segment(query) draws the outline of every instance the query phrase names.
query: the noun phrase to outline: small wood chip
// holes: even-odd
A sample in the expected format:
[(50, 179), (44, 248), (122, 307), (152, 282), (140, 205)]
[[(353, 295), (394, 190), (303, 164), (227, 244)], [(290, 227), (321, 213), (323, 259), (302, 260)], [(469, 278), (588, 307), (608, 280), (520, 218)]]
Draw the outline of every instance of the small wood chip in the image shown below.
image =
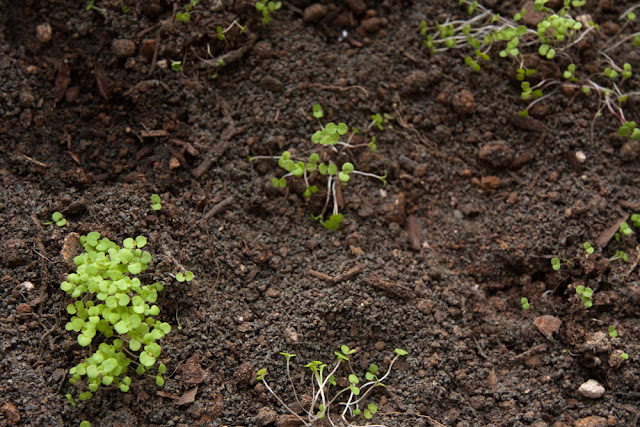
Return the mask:
[(383, 281), (376, 278), (362, 278), (366, 283), (376, 288), (389, 293), (397, 297), (409, 299), (413, 297), (413, 292), (408, 286), (395, 282), (397, 283)]
[(608, 243), (615, 235), (619, 230), (621, 223), (626, 221), (629, 217), (629, 214), (625, 214), (623, 217), (619, 218), (616, 222), (606, 229), (602, 231), (596, 240), (596, 246), (605, 247)]
[(538, 330), (549, 339), (553, 339), (552, 338), (553, 333), (557, 333), (559, 331), (562, 321), (558, 318), (554, 316), (548, 315), (538, 316), (534, 321), (534, 323)]
[(417, 251), (421, 250), (421, 230), (418, 221), (414, 215), (409, 215), (407, 222), (407, 231), (409, 236), (409, 240), (413, 249)]
[(195, 401), (195, 397), (197, 393), (198, 389), (198, 387), (196, 386), (184, 392), (182, 396), (180, 398), (177, 403), (177, 405), (183, 405), (187, 404), (192, 403)]

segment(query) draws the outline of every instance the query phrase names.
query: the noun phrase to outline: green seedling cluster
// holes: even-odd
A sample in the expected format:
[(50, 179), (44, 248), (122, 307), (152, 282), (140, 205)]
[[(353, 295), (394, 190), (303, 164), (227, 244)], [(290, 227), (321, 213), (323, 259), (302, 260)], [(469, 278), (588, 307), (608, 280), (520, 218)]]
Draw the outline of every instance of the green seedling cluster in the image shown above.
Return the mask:
[(561, 267), (561, 262), (559, 258), (555, 257), (554, 256), (551, 260), (551, 265), (553, 270), (555, 271), (559, 271)]
[(592, 307), (593, 303), (592, 302), (593, 291), (590, 287), (586, 287), (582, 285), (580, 285), (576, 287), (576, 297), (580, 300), (581, 300), (585, 307), (588, 308)]
[[(79, 239), (86, 251), (73, 259), (77, 269), (61, 285), (61, 289), (77, 301), (67, 306), (67, 312), (73, 316), (64, 328), (78, 333), (77, 341), (80, 346), (88, 348), (101, 336), (97, 351), (69, 371), (72, 376), (70, 383), (81, 387), (80, 400), (90, 399), (100, 386), (115, 386), (125, 393), (130, 389), (131, 379), (127, 374), (130, 364), (134, 364), (139, 375), (145, 374), (155, 366), (162, 350), (157, 341), (170, 332), (170, 324), (153, 319), (161, 311), (155, 303), (163, 286), (158, 282), (145, 286), (136, 276), (147, 269), (152, 260), (151, 253), (141, 250), (148, 241), (144, 236), (124, 239), (122, 247), (92, 231)], [(157, 386), (163, 386), (166, 366), (160, 362), (155, 376)], [(80, 385), (82, 377), (86, 377), (86, 384)]]
[[(593, 121), (606, 109), (620, 122), (619, 134), (640, 140), (640, 130), (636, 129), (636, 122), (626, 120), (622, 105), (632, 96), (640, 95), (640, 92), (625, 92), (618, 83), (632, 78), (633, 72), (631, 64), (625, 63), (620, 66), (614, 62), (608, 52), (633, 39), (634, 46), (640, 45), (640, 33), (631, 34), (614, 43), (608, 41), (596, 48), (602, 68), (602, 73), (584, 77), (572, 59), (581, 57), (577, 46), (589, 33), (599, 31), (599, 25), (574, 18), (580, 13), (574, 9), (585, 5), (585, 1), (564, 0), (557, 11), (546, 6), (549, 0), (534, 0), (534, 10), (544, 15), (534, 30), (518, 23), (526, 16), (527, 9), (522, 9), (510, 19), (503, 17), (480, 5), (477, 1), (459, 0), (460, 5), (472, 16), (468, 19), (448, 20), (441, 24), (436, 23), (434, 28), (428, 26), (425, 20), (419, 24), (423, 43), (431, 54), (456, 49), (472, 51), (473, 55), (465, 56), (465, 62), (473, 71), (481, 71), (481, 62), (490, 61), (492, 50), (499, 45), (498, 57), (509, 58), (517, 62), (516, 78), (521, 81), (521, 98), (529, 103), (526, 108), (520, 111), (520, 115), (526, 116), (534, 105), (556, 92), (558, 88), (573, 88), (587, 95), (594, 93), (599, 97), (599, 106)], [(569, 62), (563, 74), (563, 80), (544, 78), (534, 85), (524, 80), (535, 75), (535, 70), (525, 67), (525, 54), (534, 52), (548, 61)], [(632, 7), (621, 15), (631, 21), (636, 18)], [(544, 94), (545, 89), (554, 88), (551, 92)]]
[[(271, 183), (275, 188), (287, 188), (287, 178), (303, 179), (305, 184), (304, 197), (310, 197), (319, 191), (319, 186), (312, 183), (317, 179), (326, 179), (326, 200), (321, 214), (311, 216), (318, 221), (327, 229), (334, 230), (338, 228), (343, 219), (343, 215), (339, 213), (337, 190), (337, 185), (345, 186), (356, 175), (374, 178), (380, 180), (385, 187), (388, 174), (378, 175), (357, 170), (352, 162), (344, 162), (340, 165), (334, 163), (332, 154), (338, 154), (343, 149), (351, 149), (361, 147), (368, 147), (374, 153), (377, 149), (376, 140), (373, 136), (368, 144), (351, 144), (352, 137), (360, 131), (354, 128), (350, 130), (347, 124), (329, 122), (311, 136), (311, 142), (324, 150), (323, 157), (315, 152), (310, 154), (308, 159), (295, 158), (291, 151), (284, 151), (280, 156), (272, 157), (257, 156), (249, 157), (249, 161), (261, 158), (278, 159), (278, 166), (286, 172), (283, 176), (272, 178)], [(381, 128), (384, 117), (380, 114), (374, 114), (366, 130), (368, 131), (373, 127)], [(318, 120), (325, 116), (320, 105), (316, 104), (312, 110), (313, 116)], [(333, 208), (327, 220), (324, 218), (331, 201), (333, 201)]]
[(184, 5), (184, 12), (180, 12), (176, 13), (176, 20), (182, 22), (188, 22), (191, 20), (191, 16), (190, 12), (192, 11), (195, 6), (197, 6), (200, 1), (201, 0), (190, 0), (189, 4)]
[(256, 10), (261, 13), (263, 17), (262, 20), (263, 24), (266, 25), (271, 21), (271, 13), (272, 13), (280, 9), (282, 5), (281, 1), (258, 0), (255, 4)]
[(530, 309), (530, 305), (528, 300), (526, 297), (522, 297), (520, 301), (521, 303), (522, 309), (525, 310), (525, 311)]
[[(335, 413), (339, 412), (340, 420), (347, 426), (356, 426), (351, 422), (355, 418), (362, 417), (367, 420), (371, 420), (378, 410), (375, 404), (366, 402), (365, 398), (375, 387), (386, 387), (383, 382), (389, 375), (392, 367), (398, 358), (408, 354), (405, 350), (395, 349), (396, 354), (389, 365), (387, 372), (379, 378), (379, 367), (372, 363), (364, 375), (364, 384), (355, 373), (350, 362), (350, 356), (357, 351), (343, 344), (339, 351), (334, 352), (336, 359), (335, 364), (332, 369), (328, 371), (329, 366), (321, 361), (313, 361), (303, 366), (311, 373), (312, 389), (312, 397), (311, 402), (307, 408), (303, 406), (298, 396), (291, 374), (291, 360), (297, 355), (286, 353), (279, 353), (286, 358), (286, 377), (293, 390), (293, 394), (297, 403), (304, 411), (305, 415), (300, 415), (288, 405), (271, 389), (265, 378), (267, 373), (267, 369), (260, 369), (256, 374), (256, 380), (262, 382), (266, 388), (276, 399), (283, 406), (305, 426), (312, 426), (323, 420), (327, 420), (331, 426), (335, 426)], [(346, 366), (348, 370), (346, 378), (348, 383), (347, 387), (339, 387), (336, 378), (340, 366)]]

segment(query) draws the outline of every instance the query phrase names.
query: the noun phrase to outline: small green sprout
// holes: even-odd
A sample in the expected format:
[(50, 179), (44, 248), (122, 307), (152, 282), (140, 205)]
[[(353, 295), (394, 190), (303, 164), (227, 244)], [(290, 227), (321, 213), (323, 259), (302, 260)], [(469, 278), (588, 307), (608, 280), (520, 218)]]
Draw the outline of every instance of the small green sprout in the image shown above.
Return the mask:
[(60, 212), (54, 212), (52, 215), (52, 219), (58, 227), (61, 227), (67, 224), (67, 221)]
[(611, 79), (616, 79), (618, 76), (618, 72), (615, 70), (608, 67), (604, 70), (605, 77), (606, 76)]
[(465, 64), (469, 66), (473, 71), (479, 72), (481, 69), (480, 65), (474, 59), (469, 56), (465, 57)]
[(614, 325), (612, 325), (608, 327), (608, 331), (609, 335), (611, 338), (615, 338), (618, 336), (618, 332), (616, 330)]
[(72, 406), (74, 408), (78, 407), (73, 397), (70, 393), (69, 393), (65, 395), (65, 396), (69, 402)]
[(282, 1), (276, 1), (258, 0), (255, 4), (256, 10), (262, 13), (263, 17), (262, 21), (264, 25), (268, 25), (271, 20), (271, 13), (276, 11), (280, 9), (282, 5)]
[(640, 214), (632, 214), (630, 218), (633, 226), (637, 228), (640, 228)]
[(632, 235), (633, 231), (626, 222), (621, 222), (619, 230), (621, 235), (626, 236)]
[(317, 119), (321, 119), (324, 115), (323, 109), (322, 108), (320, 104), (314, 104), (312, 108), (312, 112), (313, 116)]
[(521, 301), (522, 309), (525, 310), (525, 311), (530, 309), (530, 305), (528, 300), (526, 297), (522, 297), (520, 303)]
[(370, 116), (374, 124), (379, 130), (383, 130), (383, 117), (380, 113), (376, 113), (376, 114)]
[(180, 12), (176, 13), (176, 20), (182, 22), (188, 22), (192, 19), (190, 13), (194, 7), (198, 4), (200, 0), (190, 0), (190, 3), (184, 6), (184, 12)]
[(185, 271), (185, 273), (180, 272), (176, 274), (176, 280), (181, 283), (186, 281), (189, 282), (194, 279), (194, 274), (190, 271)]
[(623, 360), (627, 360), (629, 359), (629, 355), (625, 352), (624, 354), (623, 352), (620, 356)]
[(591, 298), (593, 294), (593, 290), (589, 287), (586, 287), (582, 285), (580, 285), (576, 287), (576, 297), (581, 300), (586, 308), (588, 308), (592, 307), (592, 300)]
[(560, 259), (556, 257), (553, 257), (551, 260), (552, 269), (555, 271), (556, 271), (560, 270), (561, 264)]
[(584, 248), (588, 255), (594, 253), (594, 249), (589, 242), (584, 242), (583, 245)]
[(172, 59), (171, 63), (171, 67), (172, 71), (176, 72), (180, 72), (182, 69), (182, 61), (173, 61)]
[(79, 427), (91, 427), (91, 423), (90, 422), (85, 420), (80, 423)]
[(563, 77), (568, 81), (572, 83), (576, 82), (578, 81), (574, 74), (576, 69), (576, 65), (572, 63), (568, 65), (567, 70), (563, 73)]
[(151, 197), (151, 205), (150, 205), (153, 210), (158, 211), (162, 209), (161, 199), (159, 195), (157, 194), (152, 194)]

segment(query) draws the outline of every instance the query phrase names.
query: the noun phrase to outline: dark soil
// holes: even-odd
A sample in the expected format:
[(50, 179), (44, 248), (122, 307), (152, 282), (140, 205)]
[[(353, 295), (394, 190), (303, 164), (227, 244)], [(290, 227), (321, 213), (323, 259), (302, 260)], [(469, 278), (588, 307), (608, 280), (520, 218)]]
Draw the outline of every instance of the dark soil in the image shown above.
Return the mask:
[[(308, 0), (289, 0), (265, 28), (251, 0), (202, 0), (186, 24), (173, 18), (183, 4), (166, 0), (97, 1), (88, 13), (83, 1), (0, 1), (0, 176), (1, 294), (0, 425), (75, 425), (87, 419), (95, 426), (254, 426), (286, 412), (255, 378), (255, 370), (266, 367), (270, 386), (289, 403), (292, 399), (279, 351), (294, 353), (296, 387), (302, 392), (301, 365), (312, 360), (330, 361), (341, 344), (357, 349), (353, 368), (363, 370), (371, 363), (387, 366), (396, 346), (409, 352), (371, 399), (380, 407), (374, 421), (390, 426), (444, 425), (449, 426), (632, 426), (638, 421), (640, 388), (639, 243), (635, 233), (618, 242), (605, 232), (640, 209), (640, 149), (617, 135), (617, 120), (605, 111), (592, 125), (599, 99), (560, 92), (538, 105), (527, 120), (516, 118), (523, 105), (509, 62), (498, 58), (472, 73), (458, 51), (430, 56), (421, 45), (418, 23), (465, 16), (455, 1), (352, 1), (325, 3), (328, 13), (313, 23), (302, 21)], [(69, 298), (59, 287), (72, 268), (65, 259), (65, 238), (95, 230), (115, 241), (146, 235), (154, 260), (146, 279), (163, 281), (160, 319), (171, 324), (174, 330), (160, 342), (167, 370), (166, 385), (158, 389), (153, 380), (136, 376), (129, 394), (106, 388), (73, 409), (64, 396), (81, 392), (69, 384), (67, 372), (89, 354), (65, 328)], [(270, 178), (282, 175), (274, 160), (247, 161), (247, 155), (277, 156), (285, 150), (306, 152), (318, 124), (311, 114), (312, 104), (322, 104), (327, 121), (341, 121), (364, 130), (374, 112), (389, 114), (385, 131), (368, 132), (378, 138), (378, 153), (356, 149), (350, 158), (359, 170), (390, 175), (385, 189), (375, 179), (354, 179), (342, 190), (344, 221), (338, 231), (327, 231), (309, 216), (321, 212), (325, 194), (306, 200), (294, 181), (285, 191), (271, 188)], [(603, 29), (583, 47), (583, 65), (595, 56), (589, 50), (616, 34), (623, 5), (608, 7), (604, 1), (588, 10)], [(640, 68), (640, 58), (629, 43), (611, 52), (613, 60)], [(607, 389), (599, 399), (583, 398), (577, 387), (594, 378)], [(593, 307), (587, 310), (574, 295), (578, 284), (594, 288)], [(543, 334), (534, 321), (545, 314), (562, 322), (557, 332)], [(242, 35), (235, 26), (219, 41), (215, 26), (228, 27), (234, 20), (249, 27)], [(195, 281), (183, 285), (171, 278), (183, 268), (195, 272)], [(44, 225), (57, 210), (69, 220), (67, 226)], [(159, 193), (164, 205), (158, 213), (149, 208), (151, 193)], [(640, 119), (632, 99), (625, 106), (628, 119)], [(556, 255), (565, 263), (557, 273), (551, 269), (550, 259)], [(630, 261), (611, 260), (617, 249), (627, 253)], [(587, 257), (581, 244), (589, 240), (597, 249)], [(504, 16), (513, 16), (516, 6), (497, 10)], [(626, 87), (637, 91), (639, 79), (634, 75)], [(171, 71), (171, 61), (182, 61), (182, 71)], [(608, 326), (616, 325), (618, 338), (608, 337)], [(529, 298), (531, 310), (521, 309), (522, 296)], [(576, 160), (577, 150), (586, 154), (584, 164)], [(225, 67), (214, 66), (224, 54)]]

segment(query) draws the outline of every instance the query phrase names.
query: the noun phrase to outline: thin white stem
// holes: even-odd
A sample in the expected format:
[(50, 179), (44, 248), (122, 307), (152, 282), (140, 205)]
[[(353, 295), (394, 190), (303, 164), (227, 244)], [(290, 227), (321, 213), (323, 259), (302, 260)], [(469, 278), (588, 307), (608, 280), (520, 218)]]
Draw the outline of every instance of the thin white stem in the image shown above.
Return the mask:
[(312, 423), (308, 423), (302, 418), (293, 411), (270, 387), (264, 378), (262, 381), (265, 386), (270, 393), (277, 399), (279, 403), (285, 407), (288, 411), (301, 421), (304, 425), (308, 427), (312, 426)]

